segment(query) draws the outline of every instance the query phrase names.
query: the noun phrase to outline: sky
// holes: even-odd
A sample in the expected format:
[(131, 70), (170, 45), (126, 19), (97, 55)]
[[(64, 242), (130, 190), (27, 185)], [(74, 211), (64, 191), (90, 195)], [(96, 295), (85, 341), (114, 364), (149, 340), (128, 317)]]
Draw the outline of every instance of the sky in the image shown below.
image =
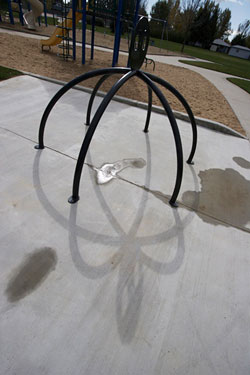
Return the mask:
[[(231, 29), (232, 27), (234, 34), (228, 39), (232, 39), (232, 37), (236, 35), (237, 30), (239, 24), (244, 22), (246, 19), (250, 19), (250, 0), (220, 0), (222, 1), (218, 1), (222, 10), (224, 10), (228, 7), (231, 11)], [(148, 0), (148, 11), (150, 14), (150, 12), (152, 5), (158, 0)]]

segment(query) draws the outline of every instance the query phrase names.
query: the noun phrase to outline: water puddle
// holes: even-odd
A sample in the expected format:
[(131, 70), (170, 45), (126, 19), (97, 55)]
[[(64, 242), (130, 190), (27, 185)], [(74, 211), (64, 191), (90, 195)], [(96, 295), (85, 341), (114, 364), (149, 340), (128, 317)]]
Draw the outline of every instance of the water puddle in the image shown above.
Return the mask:
[(246, 169), (250, 169), (250, 162), (247, 160), (241, 157), (233, 157), (234, 162), (238, 164), (241, 167)]
[(130, 167), (133, 168), (137, 168), (141, 169), (142, 168), (146, 165), (146, 161), (142, 158), (137, 158), (135, 159), (124, 159), (120, 161), (117, 161), (113, 163), (108, 163), (104, 164), (99, 168), (97, 168), (93, 167), (96, 172), (96, 178), (97, 184), (103, 184), (107, 183), (112, 180), (112, 179), (117, 178), (117, 174), (126, 168)]
[[(201, 218), (203, 221), (217, 225), (233, 226), (247, 229), (246, 225), (250, 220), (250, 181), (248, 180), (237, 171), (228, 168), (224, 170), (220, 169), (209, 169), (204, 171), (200, 171), (199, 175), (201, 186), (201, 192), (189, 191), (185, 192), (182, 196), (182, 202), (189, 207), (195, 208), (196, 212)], [(217, 218), (220, 222), (213, 220)]]
[(33, 292), (46, 278), (51, 271), (55, 269), (57, 261), (56, 251), (49, 247), (45, 247), (37, 250), (27, 256), (19, 267), (15, 270), (13, 275), (9, 281), (6, 291), (7, 297), (10, 302), (15, 302), (23, 298)]

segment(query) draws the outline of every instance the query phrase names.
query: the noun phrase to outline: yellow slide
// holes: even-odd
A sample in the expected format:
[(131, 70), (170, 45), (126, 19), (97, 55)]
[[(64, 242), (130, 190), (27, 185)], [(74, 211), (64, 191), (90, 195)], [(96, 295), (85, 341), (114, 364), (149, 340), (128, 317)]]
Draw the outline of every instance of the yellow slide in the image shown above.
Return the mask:
[[(65, 31), (64, 29), (60, 27), (56, 27), (55, 31), (54, 32), (49, 39), (45, 40), (41, 40), (40, 42), (42, 46), (54, 46), (60, 44), (65, 33)], [(68, 28), (72, 28), (72, 10), (70, 10), (65, 21), (61, 24), (59, 26), (67, 27)], [(78, 12), (76, 12), (76, 23), (78, 23), (82, 17), (82, 14)]]

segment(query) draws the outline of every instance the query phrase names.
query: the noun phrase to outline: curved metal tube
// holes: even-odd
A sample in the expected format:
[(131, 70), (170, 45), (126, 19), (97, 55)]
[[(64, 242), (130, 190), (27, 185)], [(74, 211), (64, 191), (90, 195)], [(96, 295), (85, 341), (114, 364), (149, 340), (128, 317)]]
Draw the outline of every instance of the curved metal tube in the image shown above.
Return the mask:
[(90, 119), (92, 106), (94, 101), (94, 99), (100, 87), (104, 82), (111, 74), (107, 74), (103, 76), (102, 76), (96, 84), (91, 94), (91, 97), (90, 97), (87, 110), (86, 121), (85, 125), (87, 125), (87, 127), (90, 123)]
[[(86, 121), (85, 125), (88, 126), (90, 125), (90, 121), (91, 113), (92, 108), (95, 97), (100, 87), (108, 77), (114, 74), (116, 74), (116, 72), (111, 73), (113, 74), (109, 74), (105, 75), (99, 79), (99, 80), (96, 84), (91, 94), (91, 96), (89, 101), (87, 110)], [(142, 130), (146, 133), (148, 132), (149, 122), (150, 122), (152, 107), (152, 91), (150, 87), (148, 85), (148, 104), (147, 115), (144, 130)]]
[(193, 136), (193, 139), (191, 151), (187, 161), (188, 164), (193, 164), (192, 160), (194, 156), (197, 144), (197, 128), (193, 113), (189, 105), (183, 96), (171, 85), (166, 81), (150, 73), (144, 72), (145, 75), (153, 81), (161, 85), (167, 89), (174, 95), (176, 96), (183, 105), (189, 117), (191, 123)]
[(150, 86), (148, 85), (147, 84), (148, 90), (148, 103), (147, 116), (145, 126), (143, 131), (146, 133), (148, 133), (148, 129), (151, 116), (152, 106), (152, 90)]
[(169, 202), (172, 206), (177, 207), (176, 201), (180, 188), (182, 180), (183, 170), (183, 156), (182, 145), (180, 135), (176, 121), (172, 111), (166, 99), (160, 90), (151, 80), (144, 72), (138, 71), (137, 76), (143, 80), (155, 93), (157, 95), (163, 106), (169, 119), (173, 133), (175, 142), (177, 158), (177, 172), (175, 185), (174, 190)]
[(93, 118), (83, 141), (79, 154), (75, 170), (73, 183), (72, 196), (68, 199), (69, 203), (76, 203), (79, 199), (79, 187), (82, 169), (87, 152), (93, 136), (97, 126), (106, 108), (115, 94), (120, 88), (124, 83), (137, 73), (135, 70), (127, 69), (129, 72), (117, 81), (112, 87), (106, 95), (99, 106)]
[(36, 149), (43, 149), (44, 147), (44, 132), (47, 119), (50, 113), (54, 106), (61, 97), (74, 86), (87, 79), (95, 77), (95, 76), (111, 74), (113, 73), (122, 74), (130, 72), (132, 70), (129, 68), (106, 68), (104, 69), (100, 69), (88, 72), (75, 78), (68, 83), (59, 90), (50, 101), (45, 110), (42, 117), (40, 124), (39, 130), (38, 145), (35, 146)]

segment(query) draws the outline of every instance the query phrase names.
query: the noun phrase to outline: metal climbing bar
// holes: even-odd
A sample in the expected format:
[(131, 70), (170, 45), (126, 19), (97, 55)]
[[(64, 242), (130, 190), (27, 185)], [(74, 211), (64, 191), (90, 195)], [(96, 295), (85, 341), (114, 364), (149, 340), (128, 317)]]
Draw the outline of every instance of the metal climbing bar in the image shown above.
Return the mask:
[[(180, 190), (183, 174), (183, 155), (181, 138), (176, 120), (169, 104), (167, 100), (160, 89), (156, 84), (157, 83), (166, 88), (178, 98), (184, 106), (189, 116), (192, 125), (193, 133), (193, 140), (192, 147), (188, 162), (191, 163), (195, 152), (197, 141), (197, 133), (196, 124), (191, 110), (186, 101), (178, 91), (167, 82), (149, 73), (144, 72), (140, 70), (145, 58), (147, 51), (149, 39), (149, 27), (147, 19), (142, 17), (137, 24), (131, 40), (129, 55), (130, 68), (108, 68), (95, 70), (84, 74), (72, 80), (58, 91), (50, 101), (44, 112), (40, 123), (38, 140), (39, 144), (34, 147), (37, 149), (44, 149), (44, 133), (47, 120), (51, 111), (59, 99), (72, 88), (79, 83), (89, 78), (101, 76), (95, 86), (90, 98), (88, 105), (86, 123), (89, 127), (82, 143), (75, 170), (72, 191), (72, 196), (68, 199), (69, 203), (76, 203), (79, 199), (79, 189), (82, 170), (87, 152), (93, 136), (101, 118), (108, 105), (118, 90), (131, 78), (136, 76), (146, 84), (148, 89), (148, 109), (144, 132), (148, 132), (149, 125), (152, 107), (152, 92), (154, 92), (159, 99), (168, 117), (174, 138), (176, 151), (177, 165), (176, 178), (173, 192), (169, 201), (171, 206), (177, 207), (176, 201)], [(108, 77), (114, 74), (124, 74), (112, 87), (104, 97), (95, 114), (92, 120), (90, 121), (93, 102), (99, 88)]]
[(170, 84), (166, 81), (150, 73), (145, 73), (145, 75), (153, 81), (161, 85), (167, 89), (174, 95), (176, 96), (183, 105), (189, 117), (191, 123), (193, 136), (192, 147), (187, 162), (188, 164), (192, 164), (192, 161), (196, 150), (197, 142), (197, 127), (195, 119), (192, 111), (189, 105), (185, 99), (180, 93), (178, 90), (177, 90)]
[(164, 108), (169, 119), (173, 134), (175, 142), (177, 159), (177, 169), (176, 180), (174, 190), (169, 202), (173, 206), (177, 207), (176, 201), (180, 188), (182, 180), (183, 170), (183, 156), (182, 145), (180, 135), (176, 121), (176, 120), (167, 100), (161, 91), (147, 76), (147, 75), (140, 71), (138, 71), (138, 77), (142, 79), (155, 93), (161, 102)]
[(86, 54), (85, 55), (86, 38), (86, 0), (82, 0), (82, 64), (85, 64), (85, 60)]
[(75, 78), (61, 88), (53, 97), (48, 104), (43, 114), (40, 124), (39, 128), (38, 145), (35, 146), (36, 149), (43, 149), (44, 147), (44, 133), (47, 120), (50, 113), (53, 108), (60, 98), (67, 92), (76, 85), (85, 80), (98, 76), (108, 74), (112, 74), (114, 71), (119, 74), (123, 74), (127, 73), (131, 70), (127, 68), (103, 68), (105, 69), (100, 69), (88, 72)]
[(105, 110), (113, 97), (122, 85), (126, 82), (132, 77), (136, 74), (136, 71), (130, 71), (127, 73), (116, 82), (105, 96), (98, 108), (91, 123), (85, 136), (82, 144), (78, 158), (74, 176), (73, 187), (72, 192), (72, 196), (68, 199), (69, 203), (76, 203), (79, 199), (79, 188), (82, 170), (84, 162), (88, 149), (97, 126)]

